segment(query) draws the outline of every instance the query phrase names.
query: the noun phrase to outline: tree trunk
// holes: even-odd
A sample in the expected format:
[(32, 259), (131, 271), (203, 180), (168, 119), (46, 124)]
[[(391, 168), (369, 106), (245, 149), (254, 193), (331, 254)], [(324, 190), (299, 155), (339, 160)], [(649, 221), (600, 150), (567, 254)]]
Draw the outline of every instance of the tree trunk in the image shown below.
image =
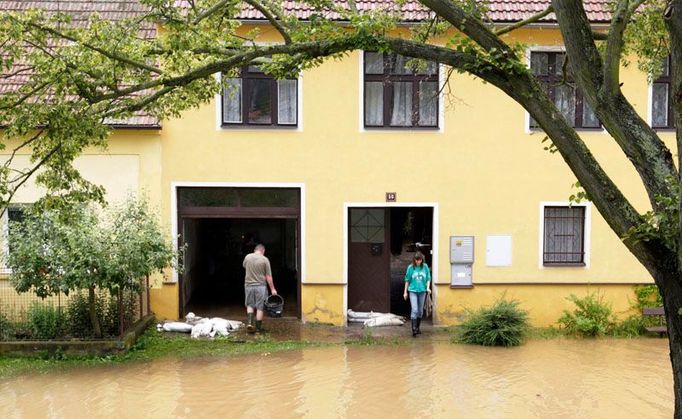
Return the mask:
[(90, 286), (89, 291), (89, 313), (94, 335), (97, 339), (102, 337), (102, 332), (99, 320), (97, 315), (96, 308), (96, 301), (95, 288)]
[(656, 282), (661, 292), (663, 299), (669, 338), (670, 360), (671, 360), (674, 383), (675, 408), (674, 415), (675, 418), (682, 418), (682, 318), (678, 312), (682, 306), (682, 287), (679, 274), (670, 272), (669, 274), (663, 274), (656, 278)]

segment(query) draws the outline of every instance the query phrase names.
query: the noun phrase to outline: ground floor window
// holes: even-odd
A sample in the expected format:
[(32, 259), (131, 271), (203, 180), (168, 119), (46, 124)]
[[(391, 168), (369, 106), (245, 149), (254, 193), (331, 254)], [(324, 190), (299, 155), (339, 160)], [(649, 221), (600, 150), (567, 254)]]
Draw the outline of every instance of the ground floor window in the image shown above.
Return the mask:
[(548, 266), (564, 266), (568, 265), (585, 266), (585, 212), (586, 208), (583, 206), (545, 206), (544, 209), (543, 265)]

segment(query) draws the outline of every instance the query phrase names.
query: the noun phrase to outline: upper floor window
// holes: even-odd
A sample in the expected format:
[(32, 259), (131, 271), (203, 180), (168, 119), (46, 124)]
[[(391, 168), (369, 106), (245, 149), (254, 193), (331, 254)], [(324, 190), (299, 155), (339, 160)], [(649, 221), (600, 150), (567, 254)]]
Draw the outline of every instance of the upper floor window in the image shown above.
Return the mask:
[(671, 129), (675, 126), (674, 122), (672, 102), (671, 90), (670, 55), (664, 61), (661, 75), (652, 83), (652, 128), (659, 129)]
[[(576, 128), (585, 129), (596, 129), (601, 127), (600, 121), (575, 85), (570, 74), (565, 68), (565, 52), (532, 51), (531, 56), (531, 70), (535, 76), (545, 88), (550, 98), (571, 125)], [(530, 128), (539, 128), (538, 123), (531, 118)]]
[(364, 127), (369, 128), (438, 128), (439, 91), (438, 82), (438, 64), (434, 62), (429, 62), (425, 65), (417, 65), (412, 63), (409, 58), (400, 55), (371, 52), (364, 52)]
[(547, 266), (556, 265), (570, 265), (585, 266), (585, 206), (544, 206), (543, 265)]
[(298, 81), (294, 79), (277, 80), (266, 74), (257, 66), (249, 66), (240, 69), (241, 77), (237, 78), (228, 78), (224, 80), (225, 86), (222, 97), (222, 126), (286, 126), (295, 127), (297, 123)]

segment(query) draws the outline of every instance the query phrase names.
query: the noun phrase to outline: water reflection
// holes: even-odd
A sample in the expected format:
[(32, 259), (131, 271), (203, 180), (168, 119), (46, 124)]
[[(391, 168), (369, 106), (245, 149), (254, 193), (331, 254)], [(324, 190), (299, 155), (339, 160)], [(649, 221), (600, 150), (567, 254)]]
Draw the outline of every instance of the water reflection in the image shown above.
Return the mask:
[(577, 417), (671, 417), (673, 408), (672, 377), (666, 340), (660, 339), (613, 340), (560, 340), (532, 341), (521, 347), (509, 349), (475, 347), (422, 340), (403, 346), (337, 347), (217, 359), (167, 359), (146, 363), (85, 369), (13, 378), (0, 383), (0, 417), (7, 418), (194, 417), (325, 418), (365, 417), (400, 418), (428, 417), (505, 418), (532, 417), (572, 418)]

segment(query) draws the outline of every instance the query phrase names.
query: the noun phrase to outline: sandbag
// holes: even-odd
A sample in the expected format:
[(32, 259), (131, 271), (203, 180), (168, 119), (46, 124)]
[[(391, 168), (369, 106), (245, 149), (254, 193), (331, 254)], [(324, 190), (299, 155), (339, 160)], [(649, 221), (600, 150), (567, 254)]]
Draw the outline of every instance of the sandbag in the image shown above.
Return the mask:
[(368, 319), (364, 322), (364, 327), (370, 327), (391, 326), (402, 326), (405, 322), (399, 316), (393, 315), (387, 315), (385, 316), (375, 317)]
[(209, 321), (201, 321), (192, 327), (191, 332), (191, 338), (207, 337), (211, 337), (216, 333), (211, 334), (213, 329), (213, 324)]
[(161, 324), (157, 326), (157, 329), (169, 332), (174, 332), (187, 333), (191, 332), (193, 326), (190, 324), (182, 322), (166, 322), (168, 323)]

